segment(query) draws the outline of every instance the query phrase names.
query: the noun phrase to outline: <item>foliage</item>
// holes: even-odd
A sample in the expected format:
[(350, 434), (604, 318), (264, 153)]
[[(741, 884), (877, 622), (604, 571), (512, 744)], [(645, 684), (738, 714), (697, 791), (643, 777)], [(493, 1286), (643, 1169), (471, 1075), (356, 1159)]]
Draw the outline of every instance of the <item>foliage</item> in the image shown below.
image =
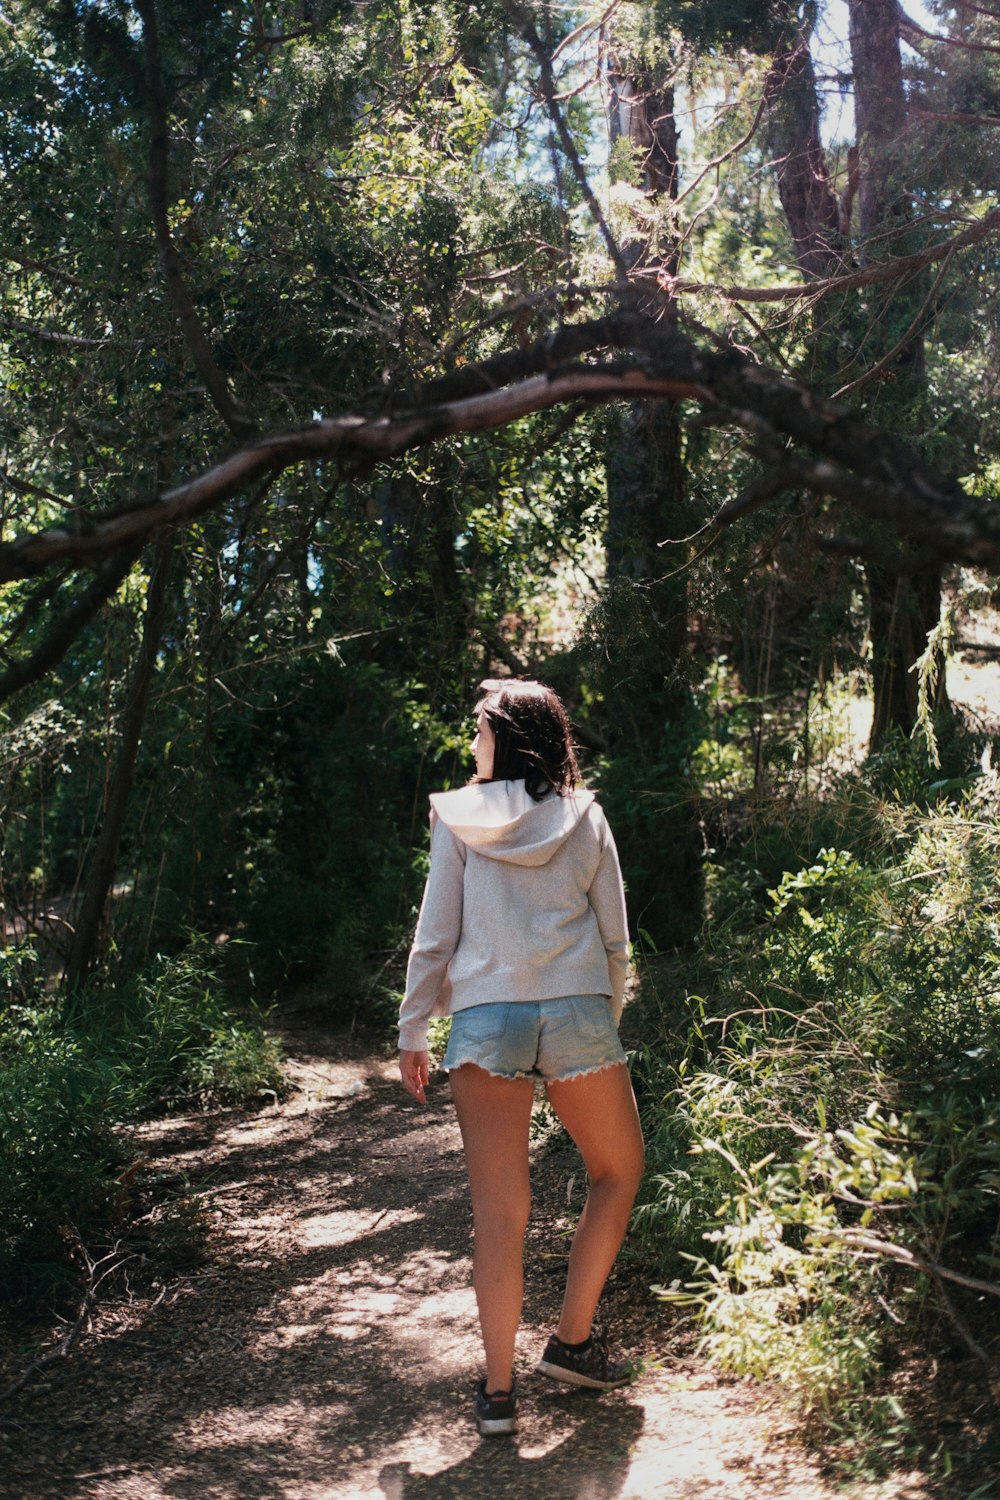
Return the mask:
[(147, 970), (134, 975), (92, 980), (92, 994), (72, 996), (65, 1004), (65, 1021), (71, 1029), (84, 1023), (86, 1042), (109, 1070), (109, 1105), (116, 1118), (125, 1119), (154, 1110), (190, 1103), (255, 1099), (282, 1086), (277, 1045), (257, 1027), (232, 1014), (220, 982), (219, 959), (205, 938), (195, 935), (179, 954), (156, 958)]
[[(883, 1307), (910, 1326), (913, 1271), (862, 1260), (854, 1231), (941, 1263), (993, 1271), (998, 1046), (995, 784), (961, 725), (942, 723), (933, 690), (967, 604), (993, 601), (988, 582), (964, 579), (952, 610), (910, 626), (923, 746), (889, 733), (860, 773), (838, 728), (871, 686), (883, 537), (868, 535), (805, 489), (761, 490), (781, 456), (661, 403), (647, 425), (626, 405), (526, 418), (367, 470), (309, 463), (194, 519), (176, 540), (176, 564), (103, 929), (103, 967), (70, 1006), (52, 995), (118, 765), (151, 564), (146, 556), (45, 680), (23, 689), (0, 723), (0, 896), (5, 933), (35, 932), (40, 958), (16, 944), (2, 960), (0, 1270), (55, 1278), (80, 1235), (115, 1223), (125, 1120), (181, 1104), (267, 1096), (279, 1087), (275, 1050), (225, 997), (272, 998), (307, 984), (333, 1023), (389, 1022), (426, 864), (426, 792), (467, 776), (468, 717), (480, 678), (505, 670), (541, 675), (564, 691), (617, 837), (645, 979), (643, 1046), (637, 1069), (652, 1166), (636, 1224), (665, 1278), (687, 1279), (711, 1353), (732, 1368), (777, 1376), (830, 1424), (865, 1404), (883, 1353)], [(996, 117), (997, 67), (985, 14), (932, 5), (953, 41), (908, 47), (898, 139), (862, 153), (904, 193), (872, 237), (834, 111), (866, 82), (841, 47), (818, 54), (831, 6), (648, 0), (578, 28), (578, 15), (529, 6), (556, 65), (554, 83), (576, 160), (540, 104), (535, 61), (496, 0), (208, 6), (7, 0), (0, 35), (1, 537), (59, 523), (73, 529), (206, 467), (233, 442), (163, 272), (149, 195), (155, 122), (149, 18), (155, 20), (169, 159), (162, 187), (181, 279), (220, 381), (262, 432), (361, 407), (378, 417), (419, 385), (613, 307), (621, 291), (578, 179), (587, 172), (611, 230), (640, 273), (636, 303), (859, 404), (985, 497), (996, 491), (998, 311), (995, 246), (982, 240), (918, 273), (836, 294), (787, 297), (781, 289), (942, 240), (981, 215), (995, 178), (991, 135), (966, 117)], [(9, 585), (0, 602), (5, 668), (41, 650), (89, 578), (71, 569)], [(679, 193), (649, 191), (650, 150), (637, 109), (608, 155), (603, 103), (586, 78), (607, 80), (610, 56), (680, 137)], [(784, 169), (807, 154), (812, 208), (828, 194), (838, 228), (807, 270)], [(800, 48), (796, 90), (782, 97), (773, 66), (776, 45)], [(742, 496), (738, 525), (713, 526), (721, 507)], [(653, 288), (660, 270), (678, 272), (677, 296)], [(903, 1420), (883, 1405), (877, 1420), (898, 1434)]]
[(13, 1293), (37, 1292), (66, 1278), (80, 1242), (104, 1234), (127, 1215), (129, 1195), (117, 1174), (129, 1156), (128, 1133), (118, 1127), (141, 1114), (170, 1106), (256, 1100), (281, 1088), (279, 1054), (275, 1042), (227, 1008), (220, 993), (215, 956), (203, 940), (193, 939), (186, 950), (115, 986), (95, 984), (86, 1006), (86, 1024), (66, 1005), (45, 1003), (40, 984), (26, 997), (21, 977), (31, 955), (16, 949), (4, 959), (4, 1000), (0, 1013), (0, 1062), (5, 1083), (0, 1098), (0, 1280)]
[[(652, 1167), (636, 1230), (674, 1279), (659, 1290), (698, 1309), (706, 1352), (736, 1372), (779, 1378), (803, 1411), (834, 1425), (858, 1410), (885, 1370), (887, 1305), (898, 1324), (916, 1318), (919, 1265), (939, 1265), (988, 1277), (1000, 1260), (996, 1216), (1000, 1131), (1000, 923), (995, 896), (1000, 780), (991, 771), (950, 795), (924, 771), (923, 806), (885, 795), (885, 762), (839, 791), (844, 848), (818, 848), (808, 864), (786, 872), (765, 894), (739, 859), (733, 860), (727, 884), (715, 889), (713, 917), (688, 968), (668, 975), (686, 991), (684, 1039), (664, 1033), (678, 1029), (678, 1012), (650, 997), (646, 1019), (664, 1029), (649, 1040), (638, 1069)], [(885, 1425), (889, 1409), (881, 1395), (872, 1421)], [(911, 1255), (917, 1266), (901, 1276), (895, 1263)], [(681, 1251), (692, 1264), (684, 1273), (675, 1258)]]
[(114, 1171), (125, 1161), (126, 1147), (115, 1132), (108, 1109), (109, 1073), (78, 1038), (62, 1030), (55, 1013), (17, 1007), (5, 1010), (0, 1021), (0, 1055), (5, 1085), (0, 1096), (0, 1149), (3, 1169), (0, 1178), (0, 1278), (11, 1293), (21, 1294), (65, 1277), (67, 1258), (74, 1252), (73, 1231), (84, 1234), (114, 1217)]

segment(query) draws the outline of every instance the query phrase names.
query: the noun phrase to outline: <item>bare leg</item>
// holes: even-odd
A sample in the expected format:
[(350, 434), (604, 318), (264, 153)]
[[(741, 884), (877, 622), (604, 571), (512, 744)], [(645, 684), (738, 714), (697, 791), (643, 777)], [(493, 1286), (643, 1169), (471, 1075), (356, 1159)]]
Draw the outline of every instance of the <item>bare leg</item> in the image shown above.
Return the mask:
[(530, 1204), (528, 1157), (529, 1125), (535, 1089), (532, 1080), (497, 1078), (470, 1062), (450, 1072), (450, 1083), (462, 1135), (472, 1200), (474, 1228), (473, 1278), (486, 1357), (486, 1391), (508, 1391), (512, 1385), (514, 1348), (523, 1297), (523, 1242)]
[(644, 1155), (638, 1115), (627, 1067), (623, 1064), (547, 1085), (550, 1103), (582, 1154), (589, 1178), (588, 1197), (572, 1243), (564, 1301), (557, 1334), (565, 1342), (575, 1344), (588, 1339), (600, 1295), (624, 1237), (643, 1169)]

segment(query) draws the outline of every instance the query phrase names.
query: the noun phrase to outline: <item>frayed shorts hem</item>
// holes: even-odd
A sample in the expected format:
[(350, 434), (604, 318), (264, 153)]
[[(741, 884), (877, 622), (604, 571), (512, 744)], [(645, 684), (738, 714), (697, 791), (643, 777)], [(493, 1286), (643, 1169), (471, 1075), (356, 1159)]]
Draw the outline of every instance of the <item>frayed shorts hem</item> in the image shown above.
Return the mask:
[(509, 1080), (528, 1079), (534, 1083), (568, 1082), (616, 1067), (627, 1066), (627, 1059), (614, 1059), (587, 1067), (575, 1069), (563, 1074), (542, 1076), (537, 1071), (524, 1071), (510, 1072), (496, 1071), (486, 1066), (476, 1058), (466, 1057), (456, 1061), (446, 1061), (441, 1064), (442, 1070), (449, 1073), (467, 1065), (476, 1066), (493, 1078)]

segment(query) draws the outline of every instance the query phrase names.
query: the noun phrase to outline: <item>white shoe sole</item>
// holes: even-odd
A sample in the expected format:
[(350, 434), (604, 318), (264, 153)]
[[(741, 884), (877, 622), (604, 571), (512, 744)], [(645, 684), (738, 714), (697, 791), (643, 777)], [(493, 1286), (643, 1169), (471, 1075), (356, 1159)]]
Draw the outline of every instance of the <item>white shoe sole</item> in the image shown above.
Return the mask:
[(515, 1434), (517, 1430), (517, 1418), (485, 1419), (476, 1416), (475, 1420), (478, 1431), (483, 1436), (499, 1436)]
[(604, 1382), (543, 1359), (537, 1367), (539, 1372), (557, 1381), (574, 1386), (605, 1391), (622, 1387), (631, 1383), (632, 1376), (625, 1376), (616, 1381)]

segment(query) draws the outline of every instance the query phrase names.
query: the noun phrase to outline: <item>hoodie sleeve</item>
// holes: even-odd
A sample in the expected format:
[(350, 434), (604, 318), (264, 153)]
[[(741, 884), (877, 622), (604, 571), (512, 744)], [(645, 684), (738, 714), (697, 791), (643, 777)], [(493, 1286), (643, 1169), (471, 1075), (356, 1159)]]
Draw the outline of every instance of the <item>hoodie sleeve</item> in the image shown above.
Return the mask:
[(415, 935), (408, 962), (405, 995), (399, 1014), (399, 1048), (407, 1050), (423, 1050), (427, 1044), (427, 1024), (432, 1014), (445, 1014), (450, 987), (447, 974), (448, 964), (458, 944), (462, 926), (465, 848), (432, 809), (431, 814), (431, 848), (430, 867)]
[(616, 845), (605, 817), (601, 811), (601, 831), (602, 851), (598, 867), (588, 893), (589, 902), (595, 913), (607, 957), (612, 996), (612, 1011), (617, 1024), (621, 1016), (629, 958), (629, 948), (625, 894)]

